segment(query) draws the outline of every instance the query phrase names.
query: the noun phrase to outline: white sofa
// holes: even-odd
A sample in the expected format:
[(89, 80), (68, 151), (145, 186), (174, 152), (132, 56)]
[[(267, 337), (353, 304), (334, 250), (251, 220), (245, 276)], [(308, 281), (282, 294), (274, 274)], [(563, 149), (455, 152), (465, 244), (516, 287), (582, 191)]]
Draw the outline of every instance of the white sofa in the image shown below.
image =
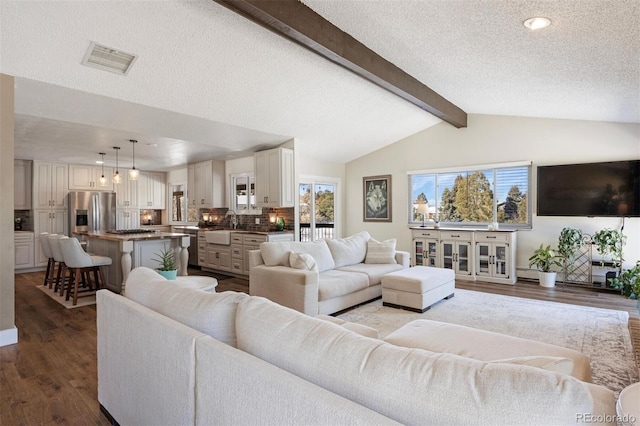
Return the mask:
[[(320, 314), (331, 314), (371, 300), (380, 297), (382, 293), (381, 278), (385, 274), (409, 267), (410, 257), (409, 252), (395, 251), (395, 239), (381, 242), (371, 239), (368, 232), (364, 231), (346, 238), (321, 240), (313, 242), (265, 242), (260, 245), (260, 250), (251, 251), (249, 255), (250, 263), (250, 294), (267, 298), (280, 304), (313, 316)], [(293, 264), (289, 257), (295, 257)]]
[(122, 425), (203, 425), (366, 424), (555, 425), (580, 423), (580, 419), (588, 418), (590, 423), (615, 424), (615, 401), (613, 393), (603, 387), (583, 382), (569, 375), (526, 365), (481, 361), (456, 355), (403, 347), (361, 335), (334, 323), (305, 315), (262, 298), (234, 292), (210, 293), (181, 287), (169, 281), (150, 278), (133, 270), (128, 282), (126, 297), (104, 290), (97, 291), (98, 399), (104, 412)]

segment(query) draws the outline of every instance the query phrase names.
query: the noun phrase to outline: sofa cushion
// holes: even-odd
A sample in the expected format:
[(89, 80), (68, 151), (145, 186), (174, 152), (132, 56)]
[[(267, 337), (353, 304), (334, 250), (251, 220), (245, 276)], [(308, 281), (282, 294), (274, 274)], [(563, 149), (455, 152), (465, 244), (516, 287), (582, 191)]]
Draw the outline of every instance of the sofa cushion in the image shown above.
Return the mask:
[(317, 271), (318, 269), (317, 264), (314, 258), (310, 254), (304, 253), (296, 253), (291, 251), (289, 255), (289, 262), (291, 267), (296, 269), (313, 270)]
[(210, 293), (178, 286), (163, 278), (150, 278), (150, 274), (146, 271), (140, 271), (136, 268), (130, 272), (126, 287), (126, 297), (146, 307), (195, 329), (207, 334), (216, 339), (235, 347), (236, 343), (235, 317), (238, 302), (249, 297), (247, 294), (232, 292)]
[(525, 357), (519, 357), (489, 361), (487, 362), (498, 363), (504, 363), (520, 365), (525, 365), (569, 375), (572, 373), (574, 366), (573, 360), (563, 357), (541, 356), (529, 356)]
[(291, 242), (264, 242), (260, 244), (260, 251), (265, 265), (270, 266), (290, 266), (289, 261), (289, 254), (291, 250), (290, 246)]
[(597, 415), (615, 415), (613, 392), (606, 392), (605, 412), (595, 413), (590, 386), (572, 377), (531, 367), (498, 363), (487, 363), (450, 354), (437, 354), (418, 349), (403, 348), (360, 336), (260, 298), (251, 298), (240, 302), (236, 322), (239, 348), (298, 376), (404, 424), (576, 424), (576, 413), (593, 413)]
[(332, 255), (325, 240), (317, 240), (319, 241), (307, 242), (291, 242), (290, 244), (291, 250), (299, 253), (306, 253), (311, 255), (315, 260), (318, 266), (318, 271), (322, 272), (334, 269), (335, 265)]
[(316, 318), (333, 323), (343, 328), (354, 332), (363, 336), (378, 339), (379, 335), (378, 330), (361, 324), (346, 321), (339, 318), (327, 315), (317, 315)]
[(370, 239), (367, 243), (367, 251), (365, 261), (368, 264), (389, 264), (396, 263), (395, 257), (396, 245), (396, 239), (391, 239), (380, 242), (374, 239)]
[(336, 268), (349, 265), (360, 263), (364, 261), (367, 251), (367, 242), (370, 237), (369, 232), (363, 231), (346, 238), (336, 239), (327, 239), (326, 242), (331, 252)]
[(327, 300), (332, 298), (346, 295), (368, 287), (369, 285), (369, 280), (367, 275), (359, 273), (334, 270), (331, 270), (320, 273), (318, 284), (318, 300), (320, 301)]
[(367, 264), (361, 263), (358, 264), (337, 268), (337, 270), (342, 271), (363, 273), (369, 277), (369, 286), (380, 284), (383, 276), (389, 273), (405, 269), (402, 265), (396, 263), (390, 264)]

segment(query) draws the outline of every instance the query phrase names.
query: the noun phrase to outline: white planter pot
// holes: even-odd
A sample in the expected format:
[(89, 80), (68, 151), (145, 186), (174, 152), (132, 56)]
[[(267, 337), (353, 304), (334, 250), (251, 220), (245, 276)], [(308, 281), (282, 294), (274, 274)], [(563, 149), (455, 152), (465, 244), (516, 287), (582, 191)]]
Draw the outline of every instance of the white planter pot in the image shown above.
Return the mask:
[(539, 282), (540, 286), (550, 288), (555, 287), (556, 275), (558, 274), (555, 272), (545, 272), (539, 271)]

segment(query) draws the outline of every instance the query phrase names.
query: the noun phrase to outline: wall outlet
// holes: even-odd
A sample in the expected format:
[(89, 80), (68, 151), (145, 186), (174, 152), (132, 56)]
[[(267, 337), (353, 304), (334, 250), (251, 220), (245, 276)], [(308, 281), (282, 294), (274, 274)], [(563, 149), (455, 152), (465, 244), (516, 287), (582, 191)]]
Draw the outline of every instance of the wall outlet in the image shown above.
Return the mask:
[(260, 218), (255, 218), (255, 224), (258, 225), (260, 224)]

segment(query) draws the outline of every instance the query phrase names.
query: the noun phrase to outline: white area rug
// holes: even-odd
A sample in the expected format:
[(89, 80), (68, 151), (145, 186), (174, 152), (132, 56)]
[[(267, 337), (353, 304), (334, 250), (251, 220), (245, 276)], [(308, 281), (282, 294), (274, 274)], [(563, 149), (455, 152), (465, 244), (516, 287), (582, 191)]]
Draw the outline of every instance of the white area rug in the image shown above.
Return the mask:
[(593, 382), (607, 387), (617, 393), (630, 384), (638, 382), (638, 371), (634, 358), (628, 326), (628, 312), (587, 307), (456, 289), (454, 298), (439, 302), (426, 312), (421, 314), (383, 306), (380, 299), (342, 314), (338, 318), (372, 327), (378, 330), (382, 339), (405, 324), (416, 319), (427, 319), (457, 324), (553, 344), (577, 350), (589, 357), (591, 361)]
[(48, 296), (68, 309), (76, 308), (84, 306), (92, 305), (96, 303), (95, 294), (88, 295), (83, 297), (79, 298), (77, 303), (74, 307), (72, 298), (66, 302), (65, 296), (61, 296), (60, 297), (58, 293), (54, 293), (53, 289), (49, 289), (48, 287), (42, 285), (38, 285), (37, 288)]

